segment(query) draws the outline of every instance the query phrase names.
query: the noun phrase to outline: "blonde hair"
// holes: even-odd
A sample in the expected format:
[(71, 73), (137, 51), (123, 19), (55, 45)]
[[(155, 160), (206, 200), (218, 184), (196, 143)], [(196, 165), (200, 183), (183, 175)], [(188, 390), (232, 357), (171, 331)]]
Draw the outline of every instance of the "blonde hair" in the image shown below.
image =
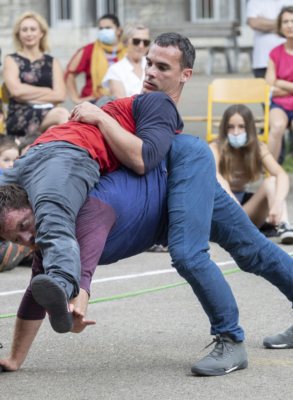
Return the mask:
[(150, 34), (150, 32), (149, 28), (145, 25), (139, 22), (135, 22), (127, 25), (123, 31), (123, 33), (121, 39), (124, 46), (127, 46), (128, 41), (134, 34), (137, 30), (147, 30)]
[(48, 42), (48, 25), (45, 19), (38, 14), (32, 11), (27, 11), (20, 16), (16, 22), (13, 29), (13, 40), (16, 50), (20, 50), (24, 47), (23, 46), (19, 38), (20, 24), (26, 19), (31, 18), (38, 22), (39, 26), (41, 30), (44, 34), (40, 42), (39, 48), (41, 52), (49, 52), (50, 48)]

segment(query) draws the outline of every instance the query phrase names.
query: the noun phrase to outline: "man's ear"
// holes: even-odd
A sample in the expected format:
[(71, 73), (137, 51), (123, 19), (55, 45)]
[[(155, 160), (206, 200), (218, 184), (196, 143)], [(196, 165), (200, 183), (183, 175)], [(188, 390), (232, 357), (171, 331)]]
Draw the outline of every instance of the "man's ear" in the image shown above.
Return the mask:
[(180, 83), (185, 83), (190, 79), (193, 74), (193, 70), (190, 68), (186, 68), (182, 71), (181, 80), (180, 78)]

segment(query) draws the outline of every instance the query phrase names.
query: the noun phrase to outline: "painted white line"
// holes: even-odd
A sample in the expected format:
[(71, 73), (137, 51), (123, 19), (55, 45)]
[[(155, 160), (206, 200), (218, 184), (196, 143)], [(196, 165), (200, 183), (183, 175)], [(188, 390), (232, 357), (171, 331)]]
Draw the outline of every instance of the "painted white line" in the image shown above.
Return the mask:
[(173, 269), (158, 270), (154, 271), (150, 271), (142, 273), (125, 275), (111, 277), (107, 278), (103, 278), (94, 280), (92, 280), (92, 283), (97, 283), (109, 281), (119, 280), (126, 279), (130, 279), (138, 277), (148, 276), (173, 272), (177, 272), (175, 268), (171, 268)]
[[(171, 268), (171, 269), (158, 270), (141, 273), (124, 275), (117, 276), (111, 277), (103, 278), (92, 280), (92, 284), (96, 283), (100, 283), (104, 282), (122, 280), (127, 279), (131, 279), (139, 277), (149, 276), (168, 273), (172, 273), (177, 272), (175, 268)], [(16, 291), (0, 292), (0, 296), (5, 296), (23, 293), (26, 291), (24, 290), (14, 290)], [(234, 261), (228, 261), (226, 262), (222, 262), (217, 264), (218, 266), (222, 266), (235, 263)]]
[(232, 260), (230, 261), (229, 261), (217, 263), (217, 266), (222, 266), (231, 264), (235, 264), (235, 262), (236, 261)]
[[(145, 272), (143, 273), (133, 274), (123, 275), (111, 277), (92, 280), (91, 284), (96, 283), (100, 283), (109, 281), (113, 281), (127, 279), (131, 279), (139, 277), (156, 275), (161, 274), (177, 272), (175, 268), (171, 268), (171, 269), (158, 270)], [(16, 290), (14, 291), (4, 292), (0, 292), (0, 296), (4, 296), (18, 294), (23, 293), (26, 291), (24, 290)], [(229, 261), (217, 263), (218, 267), (228, 265), (235, 264), (235, 261), (231, 260)], [(289, 255), (293, 255), (293, 253), (288, 253)]]
[(0, 292), (0, 296), (12, 295), (15, 294), (23, 293), (26, 291), (24, 290), (15, 290), (17, 291), (2, 292)]

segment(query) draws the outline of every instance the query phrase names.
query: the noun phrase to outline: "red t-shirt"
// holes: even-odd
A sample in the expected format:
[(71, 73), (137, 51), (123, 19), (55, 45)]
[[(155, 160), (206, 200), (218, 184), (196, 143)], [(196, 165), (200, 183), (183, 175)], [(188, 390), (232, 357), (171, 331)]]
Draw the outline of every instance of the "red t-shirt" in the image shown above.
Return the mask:
[[(135, 135), (142, 140), (142, 156), (145, 167), (145, 173), (147, 173), (157, 166), (165, 156), (171, 147), (174, 138), (174, 134), (181, 132), (183, 127), (183, 123), (175, 104), (171, 98), (162, 92), (154, 92), (152, 93), (135, 95), (129, 98), (118, 99), (113, 102), (107, 103), (102, 109), (113, 118), (127, 131)], [(32, 146), (42, 143), (46, 143), (54, 141), (65, 141), (87, 150), (90, 154), (100, 165), (101, 173), (106, 174), (115, 170), (121, 165), (116, 159), (113, 153), (99, 130), (96, 126), (71, 121), (60, 126), (52, 128), (43, 134), (36, 140)]]
[[(118, 168), (121, 165), (114, 155), (100, 131), (96, 126), (80, 123), (74, 121), (70, 121), (59, 126), (54, 127), (50, 129), (43, 134), (34, 142), (32, 146), (42, 143), (46, 143), (54, 141), (65, 141), (85, 149), (90, 153), (91, 157), (99, 163), (100, 167), (101, 173), (106, 174), (111, 172)], [(136, 95), (128, 98), (118, 99), (113, 102), (109, 102), (103, 107), (103, 111), (105, 112), (115, 119), (124, 129), (133, 134), (135, 134), (136, 125), (132, 113), (132, 104)]]
[[(285, 80), (289, 82), (293, 82), (293, 56), (287, 53), (284, 47), (284, 43), (282, 45), (275, 47), (271, 52), (269, 56), (275, 64), (276, 72), (276, 79)], [(281, 105), (284, 109), (289, 110), (293, 110), (293, 95), (283, 97), (275, 97), (272, 99), (274, 103)]]

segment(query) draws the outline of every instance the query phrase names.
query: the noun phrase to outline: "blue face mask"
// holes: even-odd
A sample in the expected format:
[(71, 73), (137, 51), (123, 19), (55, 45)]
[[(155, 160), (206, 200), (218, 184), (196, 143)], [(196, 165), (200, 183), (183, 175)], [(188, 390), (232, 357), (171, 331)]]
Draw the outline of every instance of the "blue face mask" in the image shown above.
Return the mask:
[(115, 31), (114, 29), (100, 29), (98, 33), (98, 40), (105, 44), (111, 44), (116, 40), (116, 36)]
[(239, 148), (243, 146), (247, 141), (247, 133), (245, 132), (238, 135), (237, 136), (232, 134), (228, 133), (228, 141), (231, 146), (235, 148)]

